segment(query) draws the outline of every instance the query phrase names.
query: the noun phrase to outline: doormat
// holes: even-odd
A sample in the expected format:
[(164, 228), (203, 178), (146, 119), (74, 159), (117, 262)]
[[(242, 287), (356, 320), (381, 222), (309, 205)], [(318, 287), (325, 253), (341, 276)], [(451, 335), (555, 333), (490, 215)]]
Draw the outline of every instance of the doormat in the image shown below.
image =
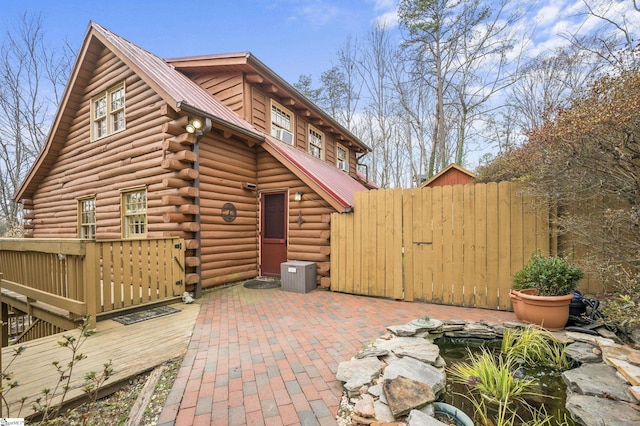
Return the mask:
[(269, 289), (278, 288), (282, 286), (279, 280), (269, 280), (253, 279), (245, 282), (243, 287), (250, 289)]
[(157, 306), (146, 310), (125, 314), (111, 318), (115, 321), (124, 325), (129, 325), (141, 322), (147, 320), (164, 316), (178, 312), (181, 310), (168, 306), (165, 305), (161, 306)]

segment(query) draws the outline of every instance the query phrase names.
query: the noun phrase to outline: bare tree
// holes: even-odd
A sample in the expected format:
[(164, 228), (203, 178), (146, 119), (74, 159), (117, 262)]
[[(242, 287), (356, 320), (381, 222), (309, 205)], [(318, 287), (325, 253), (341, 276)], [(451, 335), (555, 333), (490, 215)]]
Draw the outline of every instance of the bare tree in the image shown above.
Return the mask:
[(453, 128), (446, 118), (452, 114), (446, 110), (455, 106), (457, 113), (455, 160), (461, 164), (466, 147), (467, 130), (476, 118), (481, 107), (495, 94), (511, 83), (510, 77), (507, 73), (506, 56), (513, 46), (513, 36), (509, 30), (522, 14), (520, 10), (509, 5), (509, 0), (502, 0), (490, 6), (478, 0), (401, 0), (398, 11), (401, 25), (409, 31), (403, 45), (409, 53), (413, 66), (413, 75), (416, 80), (421, 78), (434, 89), (435, 117), (427, 172), (431, 177), (436, 171), (436, 158), (440, 157), (441, 163), (445, 164), (452, 150), (447, 146), (448, 130)]
[(394, 177), (393, 167), (397, 164), (397, 152), (393, 129), (396, 123), (394, 100), (395, 95), (391, 79), (391, 67), (397, 65), (395, 48), (391, 41), (388, 30), (378, 23), (370, 31), (365, 40), (365, 44), (360, 45), (358, 67), (364, 86), (365, 92), (364, 107), (366, 111), (367, 135), (374, 151), (368, 158), (373, 176), (377, 183), (384, 187), (401, 184)]
[[(583, 25), (573, 32), (564, 36), (578, 49), (590, 53), (614, 68), (623, 69), (632, 69), (638, 66), (640, 59), (636, 53), (638, 45), (638, 31), (637, 20), (630, 19), (628, 14), (635, 14), (640, 13), (636, 0), (633, 4), (633, 8), (625, 13), (618, 13), (618, 2), (612, 2), (608, 0), (581, 0), (585, 8), (581, 14), (584, 18)], [(595, 20), (597, 24), (586, 33), (581, 32), (589, 20)], [(633, 56), (628, 54), (634, 52)]]
[(312, 76), (309, 74), (303, 74), (299, 76), (298, 81), (292, 85), (298, 90), (298, 91), (306, 97), (313, 102), (317, 104), (320, 98), (321, 89), (313, 89), (313, 83)]
[(5, 38), (0, 50), (0, 221), (6, 225), (18, 223), (20, 219), (19, 207), (13, 200), (13, 196), (45, 142), (55, 108), (59, 102), (71, 65), (71, 55), (68, 47), (60, 50), (54, 50), (45, 43), (43, 24), (41, 17), (25, 14), (15, 27), (6, 29)]
[(358, 69), (358, 61), (357, 42), (348, 37), (345, 42), (337, 51), (337, 64), (328, 70), (322, 73), (320, 79), (322, 84), (322, 88), (320, 104), (335, 118), (351, 131), (356, 131), (356, 123), (354, 123), (354, 116), (358, 107), (360, 97), (363, 84)]

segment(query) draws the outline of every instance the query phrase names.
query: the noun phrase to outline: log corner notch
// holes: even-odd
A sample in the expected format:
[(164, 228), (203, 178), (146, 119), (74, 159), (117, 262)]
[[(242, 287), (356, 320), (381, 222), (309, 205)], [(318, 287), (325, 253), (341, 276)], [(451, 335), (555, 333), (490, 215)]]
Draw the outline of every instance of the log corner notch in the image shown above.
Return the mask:
[(200, 212), (198, 200), (199, 192), (196, 182), (199, 175), (197, 168), (198, 155), (194, 148), (198, 139), (197, 135), (186, 130), (191, 118), (185, 115), (177, 117), (167, 114), (169, 120), (163, 125), (162, 130), (167, 136), (162, 145), (163, 157), (161, 167), (169, 173), (162, 181), (162, 186), (170, 190), (162, 196), (162, 204), (166, 210), (162, 217), (164, 223), (174, 224), (176, 228), (175, 236), (184, 236), (186, 247), (185, 258), (187, 291), (195, 292), (198, 297), (200, 279), (199, 268), (200, 262), (198, 233), (200, 229), (198, 218)]
[(33, 200), (29, 199), (21, 199), (20, 202), (22, 206), (23, 226), (22, 224), (24, 238), (33, 238), (33, 233), (35, 228), (35, 224), (31, 222), (35, 217), (33, 210), (34, 206)]

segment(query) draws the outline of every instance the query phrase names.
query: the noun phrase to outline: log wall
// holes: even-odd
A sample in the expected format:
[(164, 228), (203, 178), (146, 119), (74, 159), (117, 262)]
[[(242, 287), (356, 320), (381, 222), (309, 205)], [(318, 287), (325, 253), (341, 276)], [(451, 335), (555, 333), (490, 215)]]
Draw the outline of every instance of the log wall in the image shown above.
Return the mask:
[(241, 73), (221, 73), (217, 74), (202, 75), (191, 78), (197, 83), (233, 111), (241, 117), (244, 117), (243, 81), (243, 77)]
[[(308, 153), (308, 133), (309, 123), (313, 125), (324, 133), (325, 141), (325, 156), (324, 161), (336, 167), (335, 151), (338, 141), (328, 125), (314, 118), (311, 123), (309, 118), (305, 117), (300, 110), (296, 110), (296, 105), (287, 105), (278, 97), (277, 93), (271, 94), (262, 89), (259, 84), (252, 84), (245, 81), (242, 73), (218, 73), (214, 74), (206, 74), (192, 77), (198, 84), (235, 112), (241, 117), (247, 120), (258, 129), (270, 135), (270, 98), (274, 99), (292, 111), (295, 116), (295, 125), (294, 129), (296, 148)], [(343, 143), (344, 148), (349, 149), (349, 173), (352, 177), (356, 177), (356, 152), (349, 148), (348, 144)]]
[[(84, 80), (78, 80), (74, 92), (81, 94), (64, 142), (48, 173), (33, 195), (33, 201), (26, 207), (33, 207), (32, 232), (30, 236), (37, 237), (76, 238), (78, 234), (77, 217), (77, 198), (91, 196), (96, 196), (96, 239), (119, 239), (122, 235), (120, 208), (121, 190), (146, 185), (148, 202), (148, 237), (182, 236), (187, 237), (178, 223), (163, 223), (162, 214), (174, 211), (177, 207), (163, 203), (163, 196), (178, 195), (178, 188), (166, 188), (162, 183), (164, 178), (175, 176), (177, 172), (162, 168), (161, 164), (168, 155), (163, 148), (164, 139), (172, 136), (162, 132), (163, 127), (171, 118), (166, 116), (168, 109), (162, 98), (110, 51), (102, 49), (84, 87), (80, 87)], [(126, 129), (95, 141), (91, 141), (90, 131), (91, 127), (90, 108), (91, 97), (122, 81), (125, 80), (126, 111)]]
[[(280, 190), (289, 190), (289, 208), (288, 251), (287, 260), (313, 261), (317, 263), (318, 282), (325, 286), (329, 286), (330, 252), (330, 216), (335, 210), (308, 186), (263, 149), (259, 149), (258, 156), (258, 186), (261, 191)], [(294, 195), (298, 190), (303, 192), (302, 201), (298, 202), (294, 200)]]
[[(234, 139), (225, 139), (221, 137), (205, 137), (199, 142), (200, 162), (199, 166), (200, 178), (201, 260), (202, 273), (201, 280), (203, 288), (254, 277), (258, 275), (258, 220), (257, 191), (245, 189), (247, 183), (257, 185), (257, 167), (255, 149)], [(232, 222), (226, 222), (222, 216), (222, 208), (225, 203), (233, 203), (237, 210), (237, 218)]]

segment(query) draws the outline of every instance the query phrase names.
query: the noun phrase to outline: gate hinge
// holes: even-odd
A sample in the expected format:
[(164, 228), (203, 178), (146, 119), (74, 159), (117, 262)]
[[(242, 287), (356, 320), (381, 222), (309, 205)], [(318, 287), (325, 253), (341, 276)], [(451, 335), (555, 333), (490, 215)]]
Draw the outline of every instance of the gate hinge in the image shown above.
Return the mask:
[(176, 249), (180, 249), (182, 248), (182, 244), (180, 243), (178, 243), (174, 245), (175, 250)]
[(182, 286), (183, 284), (183, 280), (179, 280), (175, 282), (175, 285), (178, 286)]

